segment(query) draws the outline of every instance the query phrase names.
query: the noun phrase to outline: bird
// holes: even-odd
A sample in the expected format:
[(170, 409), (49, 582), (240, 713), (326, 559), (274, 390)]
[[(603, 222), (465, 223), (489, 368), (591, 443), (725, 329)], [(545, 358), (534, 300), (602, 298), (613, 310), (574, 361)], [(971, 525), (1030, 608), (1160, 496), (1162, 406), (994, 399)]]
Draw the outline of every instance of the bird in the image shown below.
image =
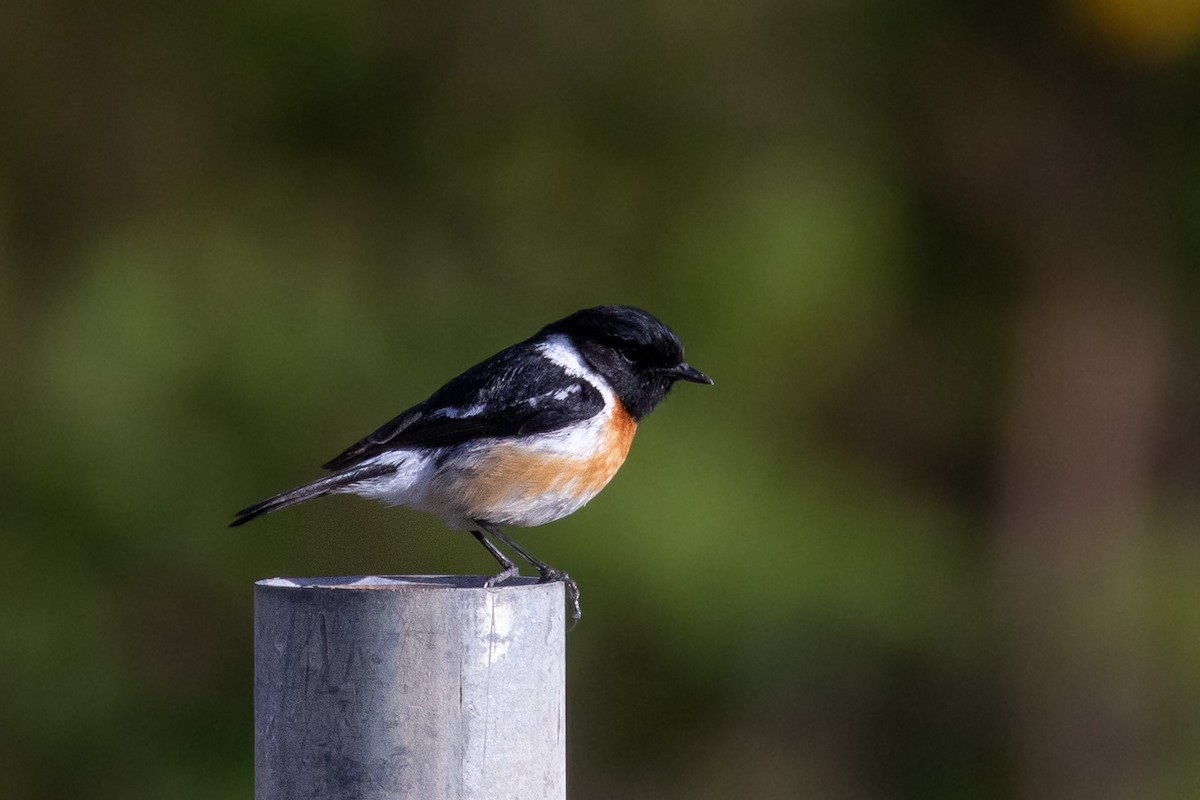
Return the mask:
[(682, 342), (670, 328), (648, 312), (631, 306), (609, 305), (583, 309), (542, 327), (537, 333), (476, 364), (323, 464), (327, 475), (239, 510), (230, 526), (240, 526), (264, 514), (330, 494), (351, 494), (432, 514), (452, 529), (469, 531), (502, 568), (484, 582), (489, 589), (519, 575), (519, 568), (497, 545), (505, 545), (537, 570), (540, 582), (563, 581), (576, 624), (581, 616), (578, 585), (568, 573), (550, 566), (530, 554), (503, 528), (540, 526), (577, 512), (606, 486), (624, 462), (639, 424), (665, 397), (678, 381), (712, 385), (712, 378), (685, 362)]

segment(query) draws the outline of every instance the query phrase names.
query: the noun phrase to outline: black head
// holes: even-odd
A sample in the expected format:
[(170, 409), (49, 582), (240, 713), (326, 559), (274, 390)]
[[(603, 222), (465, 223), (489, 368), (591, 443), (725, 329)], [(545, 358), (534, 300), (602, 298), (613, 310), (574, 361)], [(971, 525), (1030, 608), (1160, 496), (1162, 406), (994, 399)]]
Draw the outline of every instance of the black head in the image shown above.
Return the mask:
[(685, 362), (683, 346), (673, 331), (655, 317), (640, 309), (624, 306), (602, 306), (579, 311), (542, 329), (539, 335), (566, 334), (571, 338), (589, 365), (608, 380), (631, 415), (639, 420), (662, 401), (674, 383), (679, 380), (711, 384), (712, 380)]

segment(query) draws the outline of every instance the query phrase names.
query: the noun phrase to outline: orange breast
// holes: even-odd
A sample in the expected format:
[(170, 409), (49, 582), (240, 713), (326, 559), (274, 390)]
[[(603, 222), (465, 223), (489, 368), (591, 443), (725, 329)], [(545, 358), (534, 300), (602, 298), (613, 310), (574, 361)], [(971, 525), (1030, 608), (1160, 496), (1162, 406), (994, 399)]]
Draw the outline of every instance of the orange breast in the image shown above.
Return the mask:
[(516, 442), (505, 442), (493, 447), (479, 466), (466, 489), (465, 506), (478, 518), (494, 518), (501, 508), (518, 515), (520, 507), (527, 503), (531, 506), (540, 502), (564, 506), (565, 513), (552, 517), (557, 518), (573, 511), (596, 495), (611, 479), (625, 460), (638, 425), (618, 401), (599, 446), (586, 458), (542, 452)]

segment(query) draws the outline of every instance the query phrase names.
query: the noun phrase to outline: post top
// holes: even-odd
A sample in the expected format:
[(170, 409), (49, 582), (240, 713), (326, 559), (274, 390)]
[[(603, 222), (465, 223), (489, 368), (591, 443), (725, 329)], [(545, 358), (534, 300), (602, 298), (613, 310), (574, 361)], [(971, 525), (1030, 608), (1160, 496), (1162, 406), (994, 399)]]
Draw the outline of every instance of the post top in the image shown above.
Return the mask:
[[(310, 577), (275, 577), (256, 581), (255, 586), (285, 589), (337, 589), (360, 590), (367, 589), (404, 590), (455, 589), (485, 589), (485, 582), (491, 576), (481, 575), (357, 575), (353, 576)], [(499, 589), (535, 585), (539, 582), (537, 578), (526, 576), (516, 576), (493, 588)]]

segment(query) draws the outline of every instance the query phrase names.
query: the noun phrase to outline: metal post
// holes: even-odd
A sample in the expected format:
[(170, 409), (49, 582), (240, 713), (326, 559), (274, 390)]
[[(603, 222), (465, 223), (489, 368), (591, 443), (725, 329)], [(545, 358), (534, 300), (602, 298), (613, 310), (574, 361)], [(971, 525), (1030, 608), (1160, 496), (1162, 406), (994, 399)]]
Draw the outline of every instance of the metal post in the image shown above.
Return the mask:
[(480, 577), (442, 576), (268, 579), (255, 584), (255, 800), (371, 800), (415, 798), (421, 800), (563, 800), (565, 794), (564, 594), (562, 584), (516, 578), (497, 588), (484, 588)]

